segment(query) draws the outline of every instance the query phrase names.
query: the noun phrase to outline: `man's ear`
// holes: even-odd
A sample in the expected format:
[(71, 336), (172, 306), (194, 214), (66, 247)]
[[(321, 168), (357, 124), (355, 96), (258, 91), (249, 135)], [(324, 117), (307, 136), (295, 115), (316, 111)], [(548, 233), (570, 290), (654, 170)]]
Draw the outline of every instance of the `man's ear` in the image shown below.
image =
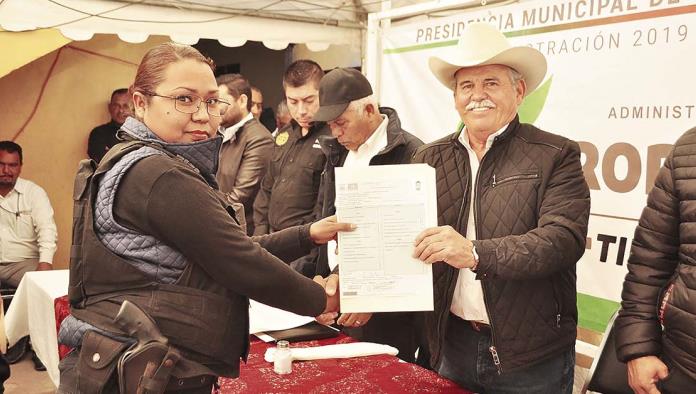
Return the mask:
[(365, 105), (365, 111), (368, 115), (369, 116), (375, 115), (378, 111), (378, 109), (371, 103), (369, 103)]
[(524, 79), (520, 79), (517, 84), (515, 88), (517, 96), (517, 104), (519, 107), (523, 101), (527, 90), (526, 83)]
[(237, 101), (241, 108), (248, 109), (247, 105), (249, 100), (249, 99), (246, 94), (240, 94), (239, 99), (238, 97)]

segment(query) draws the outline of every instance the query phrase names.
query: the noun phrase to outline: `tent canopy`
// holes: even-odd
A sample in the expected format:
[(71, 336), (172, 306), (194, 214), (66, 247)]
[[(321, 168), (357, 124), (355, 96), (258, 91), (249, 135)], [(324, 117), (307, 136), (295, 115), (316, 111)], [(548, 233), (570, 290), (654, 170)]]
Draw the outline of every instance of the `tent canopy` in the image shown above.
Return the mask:
[(12, 56), (4, 56), (3, 60), (0, 64), (0, 77), (4, 76), (15, 69), (63, 46), (71, 41), (63, 36), (58, 30), (52, 29), (20, 32), (14, 32), (0, 31), (0, 53), (7, 54), (12, 54)]
[[(371, 52), (369, 43), (377, 40), (369, 32), (368, 25), (375, 25), (369, 19), (377, 15), (383, 17), (400, 8), (405, 11), (390, 16), (401, 17), (417, 14), (424, 16), (430, 12), (483, 1), (458, 0), (235, 0), (1, 0), (0, 5), (0, 48), (13, 59), (0, 69), (0, 77), (69, 41), (87, 41), (97, 34), (116, 34), (121, 40), (131, 43), (142, 43), (151, 35), (170, 37), (175, 42), (192, 45), (203, 39), (217, 39), (223, 46), (234, 47), (242, 46), (249, 40), (262, 42), (268, 49), (283, 50), (291, 43), (305, 44), (310, 51), (324, 51), (331, 45), (347, 45), (355, 52)], [(25, 34), (33, 31), (40, 32), (51, 41), (37, 46), (36, 34)], [(491, 4), (508, 0), (491, 0)], [(366, 42), (369, 50), (363, 50)]]
[[(261, 41), (267, 48), (278, 50), (286, 48), (290, 43), (304, 43), (310, 50), (317, 51), (325, 50), (332, 44), (353, 46), (359, 52), (362, 45), (362, 26), (360, 20), (367, 17), (362, 11), (356, 13), (354, 7), (343, 8), (341, 1), (328, 1), (320, 7), (307, 2), (283, 1), (254, 1), (242, 0), (233, 2), (218, 0), (176, 1), (144, 0), (122, 1), (90, 0), (5, 0), (0, 2), (0, 49), (7, 60), (0, 67), (0, 77), (72, 41), (88, 41), (96, 34), (116, 34), (121, 40), (131, 43), (143, 43), (151, 36), (169, 36), (173, 41), (191, 45), (196, 43), (202, 38), (218, 40), (222, 45), (230, 47), (243, 46), (248, 40)], [(335, 9), (327, 8), (334, 4)]]
[[(0, 3), (0, 27), (8, 31), (26, 31), (39, 29), (56, 28), (67, 38), (73, 40), (89, 40), (95, 33), (116, 34), (124, 41), (138, 43), (145, 41), (149, 35), (165, 35), (180, 43), (193, 44), (202, 38), (217, 39), (224, 46), (241, 46), (248, 40), (260, 41), (272, 49), (283, 49), (290, 43), (303, 43), (313, 50), (325, 50), (330, 44), (349, 45), (362, 45), (362, 31), (366, 28), (367, 13), (381, 10), (382, 1), (337, 0), (307, 1), (249, 0), (228, 1), (224, 0), (128, 0), (118, 1), (96, 0), (6, 0)], [(389, 2), (391, 6), (412, 4), (421, 0), (402, 0)]]
[[(50, 28), (59, 29), (64, 36), (72, 40), (88, 40), (96, 33), (117, 34), (122, 40), (133, 43), (144, 42), (149, 35), (165, 35), (180, 43), (193, 44), (202, 38), (216, 39), (226, 46), (241, 46), (248, 40), (260, 41), (272, 49), (283, 49), (290, 43), (304, 43), (314, 50), (324, 50), (331, 44), (345, 44), (360, 45), (362, 26), (348, 19), (344, 21), (320, 19), (318, 13), (316, 18), (296, 18), (291, 13), (283, 18), (278, 12), (273, 18), (252, 9), (233, 12), (225, 7), (201, 9), (200, 5), (194, 9), (178, 7), (179, 3), (183, 4), (192, 2), (168, 2), (169, 6), (156, 5), (157, 1), (148, 2), (138, 1), (72, 0), (6, 0), (0, 4), (0, 27), (8, 31), (25, 31)], [(238, 8), (266, 2), (241, 1), (233, 3)]]

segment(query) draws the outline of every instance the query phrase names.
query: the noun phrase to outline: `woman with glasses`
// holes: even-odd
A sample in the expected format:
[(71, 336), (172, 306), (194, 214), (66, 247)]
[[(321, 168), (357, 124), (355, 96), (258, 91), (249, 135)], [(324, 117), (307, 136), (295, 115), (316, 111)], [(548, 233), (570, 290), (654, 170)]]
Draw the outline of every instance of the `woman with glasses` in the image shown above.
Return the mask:
[[(74, 225), (70, 288), (71, 316), (62, 323), (59, 341), (76, 349), (61, 362), (61, 393), (104, 392), (128, 392), (163, 392), (210, 393), (217, 376), (237, 377), (240, 358), (246, 358), (248, 347), (248, 298), (302, 315), (316, 316), (336, 308), (334, 299), (328, 300), (322, 287), (291, 270), (283, 261), (291, 261), (352, 226), (328, 218), (310, 225), (299, 226), (259, 238), (248, 238), (240, 221), (245, 215), (235, 211), (216, 188), (215, 176), (221, 139), (217, 132), (226, 103), (219, 99), (211, 61), (189, 46), (166, 43), (151, 49), (143, 58), (130, 91), (135, 109), (135, 118), (128, 118), (118, 133), (125, 141), (110, 150), (94, 172), (84, 164), (77, 178), (75, 192), (77, 218)], [(136, 305), (150, 317), (136, 318), (133, 326), (113, 321), (125, 299)]]

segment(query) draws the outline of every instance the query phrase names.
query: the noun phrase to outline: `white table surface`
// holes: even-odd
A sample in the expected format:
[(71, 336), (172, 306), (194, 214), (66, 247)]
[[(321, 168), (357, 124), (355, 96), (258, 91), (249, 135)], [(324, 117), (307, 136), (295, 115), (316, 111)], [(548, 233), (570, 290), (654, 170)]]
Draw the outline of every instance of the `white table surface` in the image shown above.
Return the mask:
[(11, 346), (24, 336), (29, 335), (34, 349), (39, 359), (43, 362), (52, 381), (58, 388), (59, 382), (59, 373), (58, 366), (59, 358), (54, 304), (55, 299), (66, 295), (68, 290), (69, 270), (54, 270), (52, 271), (39, 271), (26, 273), (19, 285), (5, 317), (5, 328), (8, 341)]

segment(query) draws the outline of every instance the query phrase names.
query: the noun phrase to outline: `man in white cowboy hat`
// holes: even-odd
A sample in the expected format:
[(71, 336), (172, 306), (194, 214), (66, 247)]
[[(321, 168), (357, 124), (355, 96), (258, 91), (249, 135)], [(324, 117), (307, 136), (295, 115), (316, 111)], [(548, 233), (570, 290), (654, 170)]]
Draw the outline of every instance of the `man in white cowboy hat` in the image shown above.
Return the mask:
[(433, 263), (435, 310), (425, 317), (433, 365), (439, 373), (470, 390), (478, 392), (572, 393), (577, 316), (575, 264), (584, 253), (590, 204), (590, 194), (582, 172), (579, 147), (576, 142), (520, 122), (516, 112), (526, 94), (538, 86), (546, 73), (546, 62), (542, 54), (530, 47), (512, 47), (501, 32), (486, 23), (469, 23), (465, 29), (452, 59), (430, 58), (429, 65), (436, 78), (454, 92), (454, 103), (464, 125), (454, 134), (419, 148), (414, 157), (414, 161), (427, 163), (437, 169), (438, 227), (425, 230), (417, 237), (414, 254), (427, 263)]

